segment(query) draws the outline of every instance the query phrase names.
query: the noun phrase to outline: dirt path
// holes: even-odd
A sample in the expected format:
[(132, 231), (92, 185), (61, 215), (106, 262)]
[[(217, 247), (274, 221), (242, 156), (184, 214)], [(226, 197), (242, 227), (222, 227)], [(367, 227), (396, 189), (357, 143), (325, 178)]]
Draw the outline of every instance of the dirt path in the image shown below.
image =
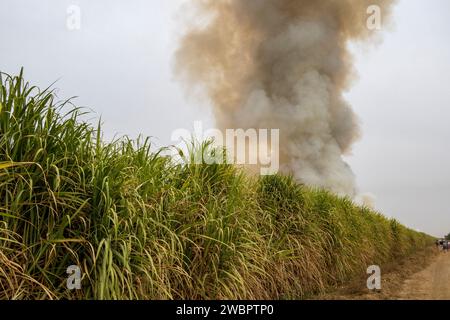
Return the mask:
[(409, 300), (450, 300), (450, 253), (440, 253), (428, 267), (405, 280), (398, 297), (398, 299)]
[(325, 300), (436, 300), (450, 300), (450, 253), (438, 252), (434, 246), (397, 261), (395, 264), (391, 263), (382, 267), (382, 290), (376, 291), (368, 291), (366, 284), (367, 276), (365, 273), (353, 281), (322, 295), (316, 297), (316, 299)]

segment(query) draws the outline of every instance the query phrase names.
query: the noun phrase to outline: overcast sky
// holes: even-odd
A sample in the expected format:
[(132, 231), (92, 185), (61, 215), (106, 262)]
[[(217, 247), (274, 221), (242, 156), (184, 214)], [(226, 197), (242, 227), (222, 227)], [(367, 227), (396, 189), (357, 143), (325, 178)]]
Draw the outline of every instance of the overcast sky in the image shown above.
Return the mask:
[[(179, 128), (191, 129), (195, 120), (203, 121), (206, 127), (213, 127), (213, 119), (207, 106), (187, 99), (183, 89), (172, 77), (173, 52), (176, 47), (183, 11), (178, 9), (183, 0), (94, 0), (0, 0), (0, 71), (16, 74), (24, 65), (26, 78), (40, 86), (45, 86), (57, 80), (58, 95), (62, 98), (77, 96), (76, 103), (93, 109), (102, 119), (107, 138), (123, 134), (134, 136), (141, 134), (153, 136), (156, 146), (170, 145), (171, 132)], [(352, 155), (347, 158), (356, 174), (361, 191), (375, 193), (377, 209), (411, 227), (440, 237), (450, 231), (450, 3), (446, 0), (401, 0), (395, 11), (395, 29), (385, 35), (383, 43), (368, 50), (354, 49), (359, 78), (347, 96), (362, 121), (363, 137), (355, 146)], [(76, 4), (81, 10), (81, 29), (72, 31), (67, 28), (67, 8)]]

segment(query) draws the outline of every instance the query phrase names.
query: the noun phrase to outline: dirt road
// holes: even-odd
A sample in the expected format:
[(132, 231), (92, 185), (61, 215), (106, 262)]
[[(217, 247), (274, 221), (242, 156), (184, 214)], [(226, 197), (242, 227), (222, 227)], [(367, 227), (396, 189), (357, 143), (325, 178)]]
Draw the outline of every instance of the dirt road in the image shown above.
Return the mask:
[(383, 266), (382, 283), (382, 290), (374, 292), (367, 289), (366, 284), (367, 277), (364, 273), (360, 278), (337, 289), (320, 296), (316, 299), (327, 300), (437, 300), (450, 300), (450, 253), (438, 252), (435, 247), (431, 247), (402, 259), (396, 263)]
[(450, 300), (450, 252), (448, 253), (442, 253), (435, 257), (432, 263), (428, 267), (406, 279), (399, 294), (398, 299), (407, 300)]

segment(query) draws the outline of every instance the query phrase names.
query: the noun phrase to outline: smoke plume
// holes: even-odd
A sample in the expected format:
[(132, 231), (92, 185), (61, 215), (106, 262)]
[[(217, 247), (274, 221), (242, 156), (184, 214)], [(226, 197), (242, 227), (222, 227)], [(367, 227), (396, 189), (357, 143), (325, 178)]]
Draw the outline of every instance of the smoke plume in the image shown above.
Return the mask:
[(350, 41), (366, 42), (376, 33), (367, 27), (368, 7), (375, 4), (380, 7), (384, 24), (394, 0), (193, 0), (189, 5), (195, 12), (196, 24), (190, 25), (188, 31), (183, 37), (176, 55), (176, 70), (179, 77), (189, 86), (200, 86), (210, 99), (218, 127), (223, 130), (230, 128), (255, 128), (280, 129), (280, 163), (284, 172), (291, 173), (300, 181), (306, 184), (326, 188), (340, 194), (355, 195), (355, 178), (350, 168), (341, 157), (349, 152), (353, 143), (359, 136), (358, 121), (350, 106), (343, 98), (343, 94), (349, 87), (354, 76), (352, 58), (347, 45)]

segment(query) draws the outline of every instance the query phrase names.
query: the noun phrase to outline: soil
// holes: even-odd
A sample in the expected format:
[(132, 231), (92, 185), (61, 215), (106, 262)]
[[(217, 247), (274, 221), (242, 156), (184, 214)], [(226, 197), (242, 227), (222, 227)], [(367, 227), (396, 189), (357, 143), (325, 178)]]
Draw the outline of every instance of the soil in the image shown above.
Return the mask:
[(360, 278), (320, 296), (315, 299), (324, 300), (450, 300), (450, 252), (446, 253), (433, 247), (421, 251), (407, 258), (403, 259), (396, 264), (387, 265), (382, 267), (382, 283), (381, 290), (372, 291), (368, 289), (366, 284), (369, 275), (363, 274)]

